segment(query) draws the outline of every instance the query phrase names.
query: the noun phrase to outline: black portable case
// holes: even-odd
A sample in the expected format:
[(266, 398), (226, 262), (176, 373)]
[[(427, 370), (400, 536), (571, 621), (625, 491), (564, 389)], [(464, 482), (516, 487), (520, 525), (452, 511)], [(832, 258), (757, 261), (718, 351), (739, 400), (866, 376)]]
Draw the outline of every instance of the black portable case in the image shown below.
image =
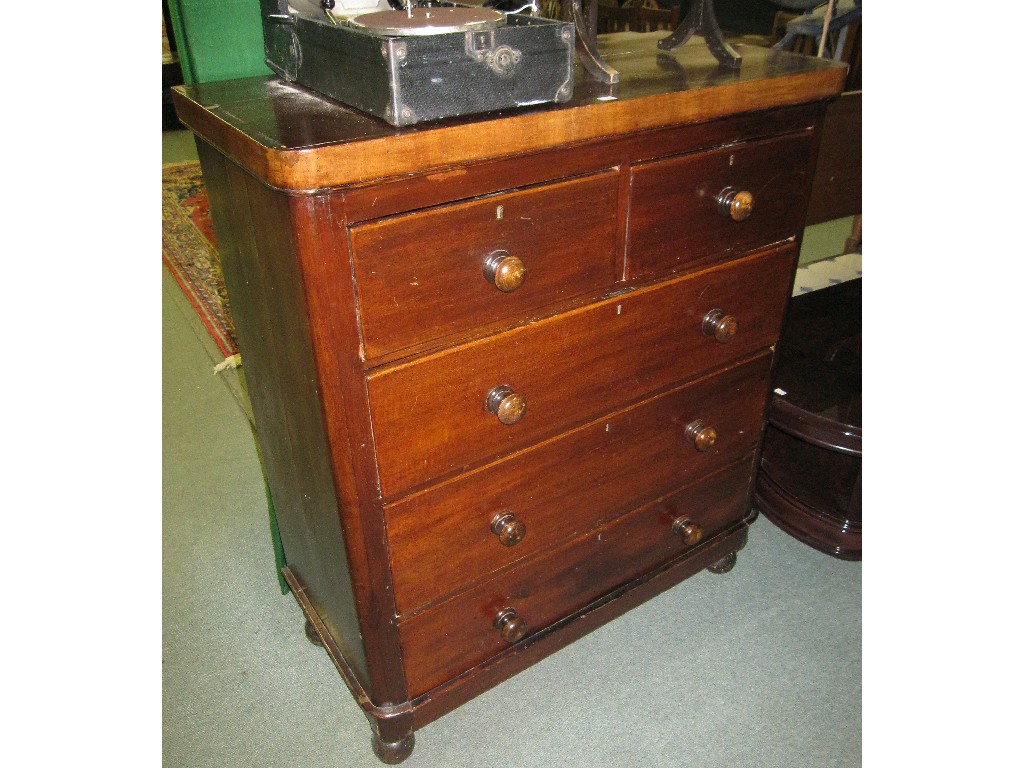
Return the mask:
[(437, 119), (541, 103), (567, 101), (572, 97), (575, 32), (573, 23), (508, 13), (505, 24), (492, 30), (447, 32), (424, 36), (386, 36), (340, 21), (333, 25), (326, 14), (314, 16), (289, 9), (287, 0), (261, 0), (267, 65), (286, 81), (296, 83), (380, 118), (397, 127)]

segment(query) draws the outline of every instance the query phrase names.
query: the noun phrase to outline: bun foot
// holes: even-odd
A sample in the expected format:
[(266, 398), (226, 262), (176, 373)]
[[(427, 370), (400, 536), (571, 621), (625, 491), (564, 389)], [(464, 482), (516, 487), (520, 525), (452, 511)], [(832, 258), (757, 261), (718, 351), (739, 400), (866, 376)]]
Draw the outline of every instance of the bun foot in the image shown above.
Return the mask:
[(731, 571), (735, 565), (737, 560), (737, 556), (735, 552), (734, 551), (707, 567), (707, 570), (716, 574), (723, 574)]
[(324, 648), (323, 642), (313, 626), (311, 621), (307, 618), (305, 622), (305, 634), (310, 643), (318, 647)]
[(415, 733), (410, 733), (405, 737), (396, 742), (383, 742), (377, 734), (373, 733), (371, 737), (371, 743), (374, 754), (382, 762), (389, 765), (401, 763), (411, 754), (415, 745)]

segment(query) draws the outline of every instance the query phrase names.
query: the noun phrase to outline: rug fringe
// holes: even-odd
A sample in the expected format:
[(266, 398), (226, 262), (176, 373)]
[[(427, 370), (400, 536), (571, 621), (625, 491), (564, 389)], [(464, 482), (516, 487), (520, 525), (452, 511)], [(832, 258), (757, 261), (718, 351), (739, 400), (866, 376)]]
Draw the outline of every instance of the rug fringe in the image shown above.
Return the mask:
[(214, 375), (217, 375), (225, 370), (240, 367), (242, 363), (240, 354), (236, 354), (226, 358), (214, 367)]

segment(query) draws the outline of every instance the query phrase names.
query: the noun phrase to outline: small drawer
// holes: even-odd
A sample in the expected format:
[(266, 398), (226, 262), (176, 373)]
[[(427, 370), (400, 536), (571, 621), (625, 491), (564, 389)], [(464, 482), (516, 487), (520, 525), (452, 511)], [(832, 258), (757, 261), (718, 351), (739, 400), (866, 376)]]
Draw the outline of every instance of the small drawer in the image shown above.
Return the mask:
[[(753, 451), (762, 432), (772, 355), (766, 354), (610, 416), (384, 508), (397, 608), (401, 616), (487, 577), (491, 573), (552, 546), (729, 463)], [(716, 441), (699, 449), (693, 439), (700, 431), (687, 428), (699, 420), (715, 432)]]
[(800, 231), (809, 187), (813, 145), (810, 133), (800, 133), (642, 164), (632, 169), (627, 246), (627, 268), (628, 278), (679, 271), (732, 258), (738, 255), (794, 236)]
[(695, 274), (623, 295), (558, 316), (369, 374), (367, 382), (382, 497), (389, 501), (432, 480), (481, 465), (654, 394), (753, 354), (776, 342), (793, 277), (796, 247), (788, 245)]
[(410, 693), (413, 698), (471, 668), (547, 626), (579, 610), (605, 594), (700, 545), (742, 520), (748, 512), (752, 460), (750, 456), (676, 493), (646, 505), (563, 546), (539, 556), (432, 609), (398, 623)]
[(522, 318), (544, 306), (582, 294), (595, 292), (616, 282), (615, 237), (618, 203), (618, 171), (609, 172), (411, 213), (352, 227), (350, 232), (363, 341), (367, 359), (433, 339), (456, 335), (487, 323)]

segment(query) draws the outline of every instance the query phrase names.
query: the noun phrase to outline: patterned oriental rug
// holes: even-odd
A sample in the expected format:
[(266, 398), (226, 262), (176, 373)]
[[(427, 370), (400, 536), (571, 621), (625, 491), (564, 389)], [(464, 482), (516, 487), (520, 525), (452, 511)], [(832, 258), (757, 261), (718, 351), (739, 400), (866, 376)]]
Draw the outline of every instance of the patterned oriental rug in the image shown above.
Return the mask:
[(238, 355), (238, 349), (227, 294), (224, 286), (207, 196), (203, 186), (200, 165), (194, 162), (163, 166), (162, 204), (163, 236), (163, 261), (193, 307), (215, 343), (226, 358)]

